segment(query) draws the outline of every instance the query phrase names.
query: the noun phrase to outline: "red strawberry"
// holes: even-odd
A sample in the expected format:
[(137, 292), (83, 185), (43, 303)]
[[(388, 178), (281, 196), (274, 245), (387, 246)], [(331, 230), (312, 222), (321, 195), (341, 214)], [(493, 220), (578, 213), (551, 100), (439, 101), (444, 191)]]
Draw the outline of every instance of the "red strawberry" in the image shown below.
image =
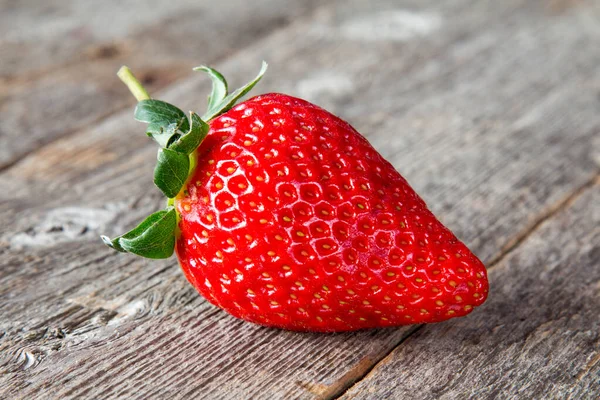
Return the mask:
[[(488, 285), (485, 267), (453, 234), (438, 221), (402, 176), (350, 125), (326, 111), (306, 101), (281, 94), (267, 94), (250, 99), (223, 113), (219, 110), (208, 116), (210, 130), (190, 157), (193, 166), (185, 184), (171, 190), (173, 207), (134, 231), (107, 243), (118, 249), (152, 257), (147, 251), (168, 242), (172, 252), (172, 233), (175, 228), (175, 212), (179, 215), (176, 245), (178, 258), (187, 278), (208, 301), (237, 317), (259, 324), (295, 330), (318, 331), (341, 331), (439, 321), (468, 314), (487, 298)], [(156, 136), (163, 139), (166, 153), (193, 132), (194, 116), (183, 130), (172, 126), (183, 122), (171, 119), (170, 130), (164, 120)], [(222, 78), (216, 71), (204, 68), (216, 81), (210, 104), (215, 104)], [(141, 238), (142, 246), (131, 245), (128, 241)], [(151, 118), (139, 118), (152, 124)]]

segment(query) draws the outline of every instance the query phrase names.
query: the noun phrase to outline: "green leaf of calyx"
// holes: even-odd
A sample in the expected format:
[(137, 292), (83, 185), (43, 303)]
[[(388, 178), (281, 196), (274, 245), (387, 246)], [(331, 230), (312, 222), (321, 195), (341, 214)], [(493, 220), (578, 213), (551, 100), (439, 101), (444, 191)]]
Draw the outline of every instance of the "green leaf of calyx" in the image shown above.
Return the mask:
[(208, 110), (212, 109), (222, 101), (227, 95), (228, 91), (227, 82), (223, 75), (214, 69), (206, 66), (200, 66), (193, 69), (195, 71), (202, 71), (208, 73), (212, 81), (212, 89), (211, 93), (208, 98)]
[(152, 214), (148, 217), (134, 229), (112, 240), (105, 236), (102, 236), (102, 240), (109, 246), (119, 251), (132, 253), (146, 258), (157, 259), (168, 258), (173, 254), (175, 243), (175, 231), (177, 224), (177, 218), (175, 209), (172, 206), (167, 209), (159, 211)]
[(190, 116), (191, 126), (189, 132), (181, 136), (176, 140), (168, 145), (168, 148), (182, 154), (190, 154), (197, 148), (207, 135), (209, 130), (209, 125), (204, 122), (197, 114), (190, 112)]
[(261, 79), (267, 70), (268, 64), (263, 61), (261, 69), (256, 77), (248, 83), (227, 96), (219, 102), (208, 108), (207, 112), (202, 116), (202, 120), (209, 121), (232, 108), (235, 103), (252, 89)]
[(179, 192), (187, 179), (189, 172), (190, 163), (188, 155), (169, 149), (162, 148), (158, 150), (157, 160), (157, 164), (154, 171), (154, 182), (159, 189), (169, 198), (174, 198)]
[[(178, 140), (181, 136), (182, 132), (179, 130), (180, 124), (171, 123), (166, 128), (160, 127), (160, 133), (154, 134), (152, 135), (159, 145), (164, 148), (168, 148), (172, 143)], [(151, 125), (148, 126), (151, 127)]]
[[(189, 130), (190, 128), (187, 118), (184, 112), (178, 108), (170, 104), (163, 101), (150, 99), (139, 101), (133, 114), (136, 120), (150, 124), (147, 126), (147, 134), (155, 139), (162, 147), (166, 147), (172, 136), (176, 130), (180, 130), (184, 132)], [(168, 128), (174, 124), (178, 128), (174, 130)]]

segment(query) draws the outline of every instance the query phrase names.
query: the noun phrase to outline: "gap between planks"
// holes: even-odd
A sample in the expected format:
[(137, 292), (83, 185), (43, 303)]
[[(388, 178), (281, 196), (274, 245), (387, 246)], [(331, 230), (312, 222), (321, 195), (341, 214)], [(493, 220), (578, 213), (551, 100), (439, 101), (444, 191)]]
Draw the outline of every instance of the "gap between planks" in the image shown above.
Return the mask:
[[(589, 189), (600, 184), (600, 170), (594, 176), (562, 199), (542, 212), (532, 223), (507, 243), (496, 256), (492, 258), (487, 267), (487, 271), (491, 269), (502, 262), (507, 256), (517, 249), (544, 223), (571, 205)], [(358, 374), (347, 377), (350, 378), (347, 382), (343, 382), (344, 377), (339, 381), (332, 385), (332, 390), (317, 398), (320, 400), (335, 400), (339, 399), (343, 396), (353, 387), (361, 381), (381, 364), (398, 348), (415, 333), (423, 328), (426, 324), (421, 324), (412, 329), (395, 344), (390, 350), (374, 361), (372, 365), (366, 368), (362, 371), (362, 375)], [(594, 366), (600, 359), (600, 353), (588, 365), (588, 369)]]
[(539, 217), (535, 218), (533, 222), (505, 244), (498, 254), (489, 262), (488, 270), (501, 262), (505, 257), (518, 247), (545, 222), (572, 204), (588, 189), (600, 183), (600, 172), (598, 170), (594, 176), (572, 192), (546, 209), (546, 211), (542, 211)]

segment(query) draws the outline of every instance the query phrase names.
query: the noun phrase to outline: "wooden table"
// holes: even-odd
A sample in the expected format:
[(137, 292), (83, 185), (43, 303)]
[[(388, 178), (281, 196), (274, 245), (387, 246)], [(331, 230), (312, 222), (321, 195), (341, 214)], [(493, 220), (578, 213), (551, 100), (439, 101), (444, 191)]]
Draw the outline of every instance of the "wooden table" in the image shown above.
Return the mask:
[[(598, 0), (408, 0), (168, 1), (0, 1), (0, 399), (122, 398), (127, 399), (461, 399), (465, 398), (596, 399), (600, 394), (600, 7)], [(264, 328), (239, 321), (206, 303), (185, 280), (174, 258), (155, 262), (113, 252), (99, 241), (99, 234), (120, 234), (163, 204), (162, 195), (151, 185), (155, 148), (132, 117), (134, 100), (114, 75), (120, 65), (129, 64), (156, 96), (188, 109), (203, 110), (210, 82), (190, 68), (203, 62), (218, 67), (237, 85), (254, 75), (263, 58), (272, 66), (256, 92), (279, 91), (309, 99), (350, 121), (407, 178), (435, 212), (489, 267), (491, 290), (488, 302), (469, 316), (438, 324), (340, 334), (303, 334)]]

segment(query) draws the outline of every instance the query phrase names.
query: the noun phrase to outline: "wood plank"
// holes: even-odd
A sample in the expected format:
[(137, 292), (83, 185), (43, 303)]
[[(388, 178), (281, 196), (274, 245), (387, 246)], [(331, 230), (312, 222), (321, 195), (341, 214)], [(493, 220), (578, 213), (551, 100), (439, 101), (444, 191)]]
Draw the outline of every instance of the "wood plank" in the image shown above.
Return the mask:
[(572, 204), (542, 225), (490, 272), (491, 296), (480, 312), (467, 319), (453, 321), (447, 324), (431, 325), (419, 330), (387, 357), (363, 380), (350, 389), (342, 399), (416, 398), (425, 399), (491, 398), (596, 399), (600, 391), (600, 323), (598, 316), (600, 305), (600, 207), (600, 184), (587, 190)]
[(151, 90), (156, 90), (193, 73), (191, 69), (199, 63), (213, 63), (309, 13), (317, 2), (313, 0), (271, 2), (267, 0), (253, 1), (251, 13), (245, 0), (230, 0), (215, 7), (213, 2), (205, 0), (189, 0), (174, 2), (155, 2), (151, 5), (142, 1), (70, 1), (52, 0), (41, 4), (37, 1), (7, 2), (0, 3), (0, 52), (3, 56), (0, 66), (0, 162), (0, 169), (15, 162), (25, 154), (54, 139), (85, 127), (133, 102), (127, 91), (113, 75), (121, 65), (128, 64), (135, 69)]
[(215, 54), (226, 55), (279, 27), (286, 25), (311, 10), (317, 3), (313, 1), (280, 1), (275, 4), (259, 0), (254, 2), (250, 9), (245, 1), (229, 0), (218, 5), (204, 0), (182, 0), (170, 3), (155, 1), (150, 4), (146, 1), (132, 0), (124, 2), (109, 0), (101, 2), (69, 0), (49, 0), (41, 4), (35, 0), (12, 1), (4, 0), (0, 3), (0, 52), (4, 55), (0, 70), (0, 76), (6, 84), (39, 76), (75, 63), (86, 63), (93, 59), (124, 57), (124, 52), (139, 65), (142, 60), (130, 57), (144, 55), (145, 64), (149, 62), (159, 65), (170, 65), (174, 63), (184, 63), (186, 68), (195, 66), (199, 56)]
[[(599, 83), (594, 48), (599, 33), (581, 21), (585, 9), (568, 10), (549, 21), (545, 10), (520, 2), (431, 2), (413, 3), (409, 11), (392, 2), (380, 4), (393, 10), (382, 15), (361, 2), (325, 7), (311, 20), (275, 34), (223, 63), (223, 70), (237, 82), (252, 74), (262, 57), (273, 65), (262, 87), (307, 97), (348, 119), (396, 165), (454, 231), (488, 262), (548, 210), (597, 174), (594, 147), (589, 145), (600, 124), (594, 89)], [(150, 262), (112, 253), (98, 245), (98, 233), (116, 234), (163, 203), (157, 191), (149, 189), (155, 150), (141, 134), (129, 111), (37, 151), (0, 176), (3, 191), (0, 212), (1, 264), (0, 281), (3, 370), (1, 395), (32, 398), (85, 396), (146, 398), (188, 394), (200, 397), (306, 398), (334, 396), (362, 375), (410, 333), (410, 329), (378, 330), (339, 335), (312, 335), (268, 330), (237, 321), (207, 305), (185, 281), (174, 261)], [(174, 86), (159, 97), (192, 108), (208, 85), (195, 76)], [(387, 13), (400, 28), (418, 17), (430, 30), (397, 37), (396, 30), (378, 29)], [(307, 40), (290, 47), (300, 31)], [(548, 58), (545, 48), (554, 48), (554, 57)], [(367, 26), (368, 37), (355, 36)]]

